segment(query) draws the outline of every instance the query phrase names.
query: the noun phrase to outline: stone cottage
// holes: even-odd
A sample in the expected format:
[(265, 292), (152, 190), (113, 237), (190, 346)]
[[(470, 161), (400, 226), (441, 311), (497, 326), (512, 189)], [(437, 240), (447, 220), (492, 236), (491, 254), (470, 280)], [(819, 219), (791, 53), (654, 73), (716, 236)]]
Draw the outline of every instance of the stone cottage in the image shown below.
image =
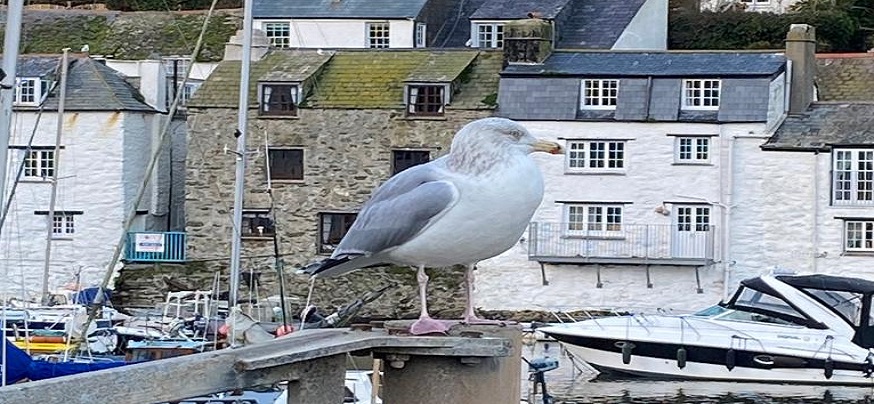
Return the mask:
[[(243, 283), (255, 287), (240, 292), (241, 299), (253, 294), (276, 294), (274, 236), (287, 273), (286, 285), (291, 294), (305, 297), (308, 281), (289, 270), (330, 254), (374, 188), (397, 172), (444, 154), (455, 132), (471, 120), (493, 115), (502, 54), (492, 51), (464, 50), (307, 51), (273, 50), (252, 65), (251, 73), (248, 147), (243, 219), (242, 270), (261, 282)], [(235, 155), (226, 151), (235, 141), (240, 60), (222, 61), (188, 104), (190, 134), (187, 177), (187, 223), (189, 260), (197, 270), (180, 280), (202, 286), (218, 271), (226, 281), (230, 251)], [(313, 301), (322, 306), (335, 306), (391, 282), (415, 284), (412, 269), (370, 270), (317, 283)], [(370, 305), (385, 315), (400, 316), (417, 311), (413, 288), (394, 288), (382, 302)], [(460, 276), (437, 277), (434, 287), (436, 299), (459, 293)], [(459, 309), (451, 300), (435, 309)]]

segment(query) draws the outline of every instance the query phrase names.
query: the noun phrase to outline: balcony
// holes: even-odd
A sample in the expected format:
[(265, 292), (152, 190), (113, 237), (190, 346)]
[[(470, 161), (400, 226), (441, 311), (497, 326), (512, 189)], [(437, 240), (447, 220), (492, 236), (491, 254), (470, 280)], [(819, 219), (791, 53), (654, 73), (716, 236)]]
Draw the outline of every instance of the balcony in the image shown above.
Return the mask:
[(603, 230), (568, 230), (572, 227), (565, 223), (533, 222), (529, 230), (529, 259), (541, 263), (564, 264), (603, 264), (701, 266), (713, 263), (715, 226), (710, 226), (696, 230), (695, 225), (690, 226), (642, 224), (622, 224), (613, 229)]
[(186, 233), (182, 232), (132, 232), (127, 234), (127, 239), (125, 249), (125, 261), (133, 263), (178, 263), (185, 262), (186, 258)]

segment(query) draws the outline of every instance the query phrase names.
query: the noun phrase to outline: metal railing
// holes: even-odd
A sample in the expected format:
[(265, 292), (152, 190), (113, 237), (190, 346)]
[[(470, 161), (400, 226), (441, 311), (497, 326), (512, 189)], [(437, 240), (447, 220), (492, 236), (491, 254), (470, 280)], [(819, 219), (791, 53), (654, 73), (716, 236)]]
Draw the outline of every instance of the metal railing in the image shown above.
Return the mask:
[(611, 228), (575, 224), (547, 222), (532, 222), (529, 229), (529, 258), (545, 257), (554, 258), (613, 258), (636, 259), (712, 259), (714, 252), (714, 242), (715, 226), (708, 226), (701, 228), (661, 224), (627, 224), (615, 225)]
[(186, 233), (182, 232), (131, 232), (127, 234), (127, 239), (125, 249), (125, 260), (129, 262), (185, 262), (186, 258)]

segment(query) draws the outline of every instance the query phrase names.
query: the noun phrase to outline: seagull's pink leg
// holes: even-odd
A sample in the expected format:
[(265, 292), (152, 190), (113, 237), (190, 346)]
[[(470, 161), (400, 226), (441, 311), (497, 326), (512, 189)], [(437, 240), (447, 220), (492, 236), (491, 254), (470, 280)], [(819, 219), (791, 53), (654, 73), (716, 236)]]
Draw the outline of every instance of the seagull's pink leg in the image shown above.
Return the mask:
[(478, 318), (475, 313), (473, 302), (474, 275), (475, 263), (467, 266), (465, 273), (466, 295), (466, 307), (463, 322), (467, 324), (494, 324), (505, 325), (506, 322), (498, 320), (491, 320)]
[(427, 286), (429, 279), (424, 269), (424, 265), (420, 265), (417, 274), (417, 280), (419, 288), (421, 311), (419, 319), (412, 324), (410, 328), (410, 333), (414, 335), (420, 335), (434, 333), (446, 333), (448, 329), (447, 325), (440, 321), (430, 317), (427, 308)]

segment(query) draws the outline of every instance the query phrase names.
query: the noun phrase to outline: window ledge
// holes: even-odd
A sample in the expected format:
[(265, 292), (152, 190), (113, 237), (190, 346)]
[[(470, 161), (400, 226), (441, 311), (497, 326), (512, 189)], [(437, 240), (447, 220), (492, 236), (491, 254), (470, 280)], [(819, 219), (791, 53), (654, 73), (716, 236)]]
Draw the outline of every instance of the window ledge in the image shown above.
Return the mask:
[(420, 120), (441, 121), (446, 121), (447, 119), (445, 115), (443, 116), (430, 116), (410, 115), (406, 115), (403, 119), (410, 120)]
[(52, 183), (52, 181), (48, 179), (38, 179), (35, 178), (31, 179), (23, 179), (18, 182), (21, 183), (31, 183), (35, 184), (39, 183), (50, 184)]
[(261, 115), (259, 114), (257, 118), (259, 119), (263, 119), (292, 120), (296, 120), (300, 119), (300, 116), (296, 115)]
[(708, 162), (702, 162), (698, 163), (694, 162), (676, 162), (671, 164), (674, 166), (712, 166), (715, 164)]
[(242, 240), (261, 241), (272, 241), (273, 239), (273, 235), (256, 236), (250, 235), (242, 235), (241, 238)]
[(846, 251), (841, 254), (841, 256), (845, 256), (868, 257), (874, 257), (874, 251)]
[(569, 175), (603, 175), (620, 176), (624, 176), (628, 174), (622, 170), (622, 172), (614, 171), (572, 171), (566, 170), (564, 174)]
[(74, 237), (70, 236), (53, 236), (52, 239), (54, 241), (72, 241)]
[(580, 235), (566, 234), (561, 236), (562, 239), (571, 239), (594, 240), (624, 240), (627, 238), (621, 235), (613, 236), (604, 236)]
[(719, 107), (707, 108), (687, 107), (681, 107), (681, 110), (684, 111), (705, 112), (715, 112), (719, 111)]
[(272, 179), (269, 181), (273, 184), (304, 184), (307, 182), (303, 179), (299, 180), (285, 179)]

